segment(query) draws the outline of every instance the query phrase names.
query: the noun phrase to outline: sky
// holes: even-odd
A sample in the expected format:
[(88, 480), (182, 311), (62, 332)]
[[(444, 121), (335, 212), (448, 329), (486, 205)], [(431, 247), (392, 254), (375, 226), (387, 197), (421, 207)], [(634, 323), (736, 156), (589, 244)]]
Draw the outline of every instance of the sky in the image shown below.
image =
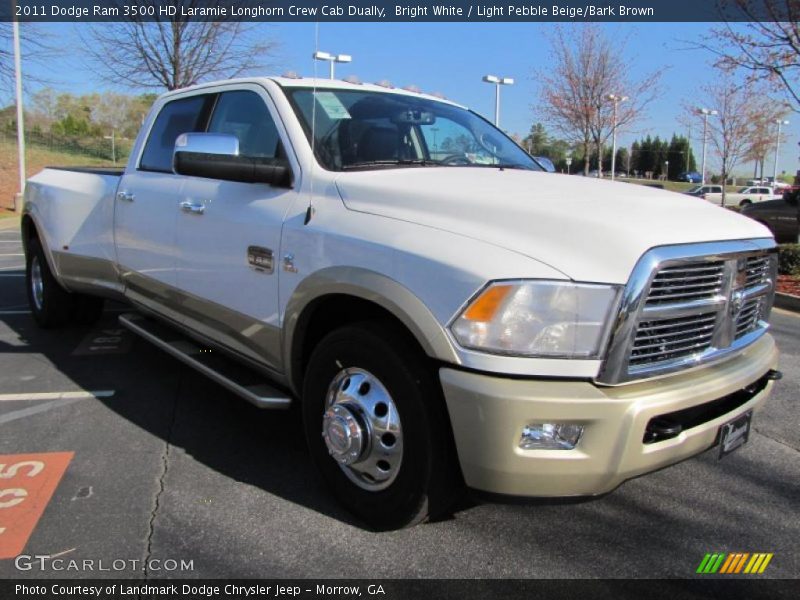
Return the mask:
[[(548, 37), (556, 25), (551, 23), (413, 23), (287, 23), (259, 24), (259, 33), (279, 43), (278, 49), (260, 74), (280, 74), (291, 69), (305, 76), (327, 76), (328, 65), (311, 60), (318, 28), (319, 50), (353, 55), (353, 63), (337, 65), (337, 78), (354, 74), (367, 83), (387, 79), (399, 87), (413, 84), (427, 92), (440, 92), (492, 119), (494, 112), (494, 86), (481, 82), (482, 76), (488, 74), (515, 78), (515, 85), (501, 88), (501, 127), (510, 132), (525, 135), (537, 117), (533, 109), (541, 89), (535, 75), (537, 69), (547, 68), (549, 49)], [(647, 114), (631, 131), (619, 132), (619, 145), (629, 145), (633, 140), (648, 134), (669, 138), (674, 133), (689, 135), (686, 126), (679, 123), (683, 105), (698, 97), (700, 87), (715, 76), (708, 52), (689, 47), (710, 31), (713, 24), (702, 23), (601, 24), (607, 36), (621, 43), (620, 59), (628, 64), (632, 79), (642, 78), (655, 70), (667, 67), (661, 80), (663, 95), (648, 107)], [(80, 29), (88, 24), (53, 23), (36, 25), (69, 50), (40, 64), (23, 59), (23, 70), (50, 80), (54, 89), (79, 93), (102, 90), (135, 93), (144, 91), (108, 86), (84, 62), (78, 49), (81, 44)], [(778, 170), (793, 174), (799, 169), (800, 115), (789, 115), (785, 141), (780, 148)], [(698, 120), (690, 134), (695, 155), (700, 162), (702, 125)], [(739, 164), (737, 172), (743, 175), (752, 175), (752, 164)], [(772, 175), (774, 151), (768, 157), (764, 173)], [(709, 166), (713, 168), (716, 163), (709, 145)], [(754, 93), (763, 93), (764, 89), (754, 89)]]

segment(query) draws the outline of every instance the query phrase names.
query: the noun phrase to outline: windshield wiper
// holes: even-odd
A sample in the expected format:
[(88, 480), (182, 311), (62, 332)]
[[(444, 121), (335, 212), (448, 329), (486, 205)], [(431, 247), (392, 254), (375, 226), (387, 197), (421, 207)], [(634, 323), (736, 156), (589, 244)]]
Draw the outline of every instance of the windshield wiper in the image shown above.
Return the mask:
[(342, 170), (346, 170), (372, 167), (403, 166), (435, 166), (439, 164), (435, 161), (433, 161), (426, 159), (384, 159), (382, 160), (364, 161), (346, 164), (342, 166)]

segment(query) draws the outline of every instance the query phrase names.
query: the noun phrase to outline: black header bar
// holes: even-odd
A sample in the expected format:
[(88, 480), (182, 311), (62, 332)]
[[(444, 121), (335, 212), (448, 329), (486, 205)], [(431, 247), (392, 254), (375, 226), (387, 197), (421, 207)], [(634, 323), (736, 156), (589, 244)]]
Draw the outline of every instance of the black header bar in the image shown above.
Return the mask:
[(175, 20), (291, 22), (603, 22), (729, 22), (798, 20), (787, 12), (799, 10), (791, 0), (476, 0), (259, 0), (17, 0), (16, 5), (11, 1), (0, 2), (0, 22), (17, 19), (21, 22), (78, 22)]

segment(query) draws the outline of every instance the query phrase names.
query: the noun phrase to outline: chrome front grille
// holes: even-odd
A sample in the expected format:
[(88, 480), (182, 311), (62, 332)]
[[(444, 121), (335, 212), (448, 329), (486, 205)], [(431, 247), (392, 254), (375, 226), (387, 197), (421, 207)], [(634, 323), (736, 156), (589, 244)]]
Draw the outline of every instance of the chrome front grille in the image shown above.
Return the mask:
[(665, 268), (657, 272), (651, 284), (647, 299), (647, 305), (664, 304), (685, 301), (700, 300), (717, 296), (721, 291), (724, 273), (724, 261), (716, 261), (716, 262), (674, 266)]
[(702, 314), (663, 320), (645, 321), (639, 324), (633, 344), (629, 361), (629, 365), (634, 367), (660, 361), (670, 360), (701, 351), (705, 350), (710, 347), (714, 331), (716, 319), (716, 312), (707, 312)]
[(746, 242), (726, 242), (657, 248), (649, 252), (640, 260), (624, 293), (619, 315), (613, 331), (608, 353), (597, 380), (602, 383), (614, 384), (657, 375), (697, 365), (729, 355), (751, 343), (765, 331), (772, 301), (777, 270), (777, 259), (772, 240), (753, 240)]

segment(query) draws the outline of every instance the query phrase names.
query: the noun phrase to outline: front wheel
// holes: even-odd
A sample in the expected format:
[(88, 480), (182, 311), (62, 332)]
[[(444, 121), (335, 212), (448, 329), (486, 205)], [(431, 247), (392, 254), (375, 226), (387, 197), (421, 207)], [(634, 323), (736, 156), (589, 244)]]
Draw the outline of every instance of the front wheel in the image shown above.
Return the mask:
[(745, 199), (740, 202), (739, 206), (742, 207), (748, 206), (752, 204), (752, 201), (748, 199)]
[(435, 373), (420, 352), (399, 329), (381, 323), (361, 323), (336, 330), (323, 339), (313, 351), (305, 376), (303, 398), (303, 416), (305, 431), (312, 458), (336, 496), (345, 507), (372, 527), (381, 530), (410, 526), (445, 511), (458, 479), (448, 421)]

